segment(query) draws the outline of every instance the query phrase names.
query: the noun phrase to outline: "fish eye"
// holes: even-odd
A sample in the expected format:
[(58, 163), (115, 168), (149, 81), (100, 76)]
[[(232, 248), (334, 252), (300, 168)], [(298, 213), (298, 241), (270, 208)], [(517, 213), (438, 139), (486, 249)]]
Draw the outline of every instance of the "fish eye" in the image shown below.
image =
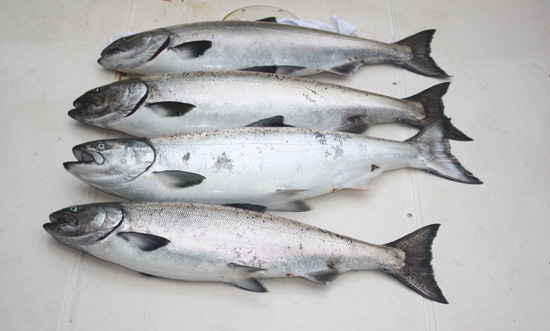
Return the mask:
[(72, 207), (70, 207), (70, 211), (73, 212), (77, 212), (78, 211), (78, 207), (74, 206)]
[(100, 91), (100, 88), (95, 88), (91, 91), (95, 93), (96, 93)]
[(99, 143), (96, 145), (97, 149), (102, 150), (103, 150), (107, 147), (106, 146), (105, 144), (100, 142), (101, 143)]

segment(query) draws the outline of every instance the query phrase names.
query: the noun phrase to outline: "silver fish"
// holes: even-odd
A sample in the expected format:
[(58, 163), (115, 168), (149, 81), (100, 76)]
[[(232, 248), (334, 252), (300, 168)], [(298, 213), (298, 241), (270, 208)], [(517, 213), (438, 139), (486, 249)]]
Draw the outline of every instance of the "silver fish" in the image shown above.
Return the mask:
[(388, 63), (397, 65), (419, 74), (434, 77), (449, 77), (430, 57), (430, 44), (435, 30), (424, 31), (395, 43), (389, 44), (325, 31), (283, 24), (248, 21), (213, 21), (179, 25), (144, 32), (118, 39), (103, 50), (98, 63), (108, 68), (131, 74), (149, 74), (200, 71), (232, 71), (245, 70), (287, 74), (295, 76), (313, 75), (324, 71), (344, 75), (350, 75), (362, 65)]
[(262, 279), (299, 277), (322, 285), (328, 285), (341, 274), (354, 270), (378, 270), (398, 279), (404, 284), (426, 298), (443, 303), (448, 303), (433, 277), (431, 246), (440, 224), (429, 225), (393, 242), (383, 245), (374, 245), (281, 217), (221, 206), (190, 204), (140, 202), (136, 203), (102, 203), (69, 207), (50, 214), (50, 222), (42, 226), (55, 239), (68, 246), (101, 259), (144, 274), (179, 280), (192, 281), (225, 282), (249, 291), (266, 292)]
[[(306, 79), (272, 74), (249, 72), (193, 72), (139, 77), (120, 81), (90, 90), (74, 101), (75, 109), (68, 112), (70, 116), (82, 123), (123, 132), (135, 136), (155, 136), (249, 126), (280, 126), (287, 125), (305, 128), (361, 133), (367, 130), (370, 125), (378, 123), (401, 122), (422, 128), (434, 121), (445, 118), (442, 97), (447, 91), (450, 83), (441, 83), (406, 99), (398, 99), (332, 84)], [(450, 126), (449, 137), (458, 140), (472, 140), (457, 129)]]
[(303, 200), (344, 189), (369, 190), (384, 171), (408, 167), (422, 169), (455, 181), (472, 184), (481, 183), (450, 154), (450, 145), (445, 137), (447, 119), (433, 123), (405, 142), (394, 141), (347, 133), (291, 128), (244, 128), (148, 138), (130, 138), (95, 141), (75, 146), (72, 151), (78, 161), (63, 163), (66, 169), (80, 179), (105, 192), (131, 200), (146, 201), (182, 201), (221, 204), (258, 206), (269, 209), (296, 211), (310, 210)]

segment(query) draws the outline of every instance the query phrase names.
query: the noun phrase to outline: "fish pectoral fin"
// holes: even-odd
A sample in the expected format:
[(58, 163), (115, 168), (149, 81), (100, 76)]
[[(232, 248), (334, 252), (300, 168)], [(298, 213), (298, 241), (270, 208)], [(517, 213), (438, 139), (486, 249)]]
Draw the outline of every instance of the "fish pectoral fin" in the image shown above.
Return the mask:
[(249, 204), (225, 204), (225, 206), (236, 208), (264, 213), (266, 211), (267, 207), (261, 205)]
[(259, 279), (249, 276), (253, 273), (267, 270), (262, 268), (252, 267), (237, 263), (227, 263), (228, 267), (232, 269), (233, 273), (235, 274), (233, 280), (230, 282), (235, 286), (242, 289), (254, 292), (258, 292), (260, 293), (267, 292), (267, 290), (260, 281)]
[(329, 268), (331, 267), (327, 268), (327, 269), (309, 273), (301, 276), (300, 277), (318, 284), (328, 286), (335, 279), (342, 274), (337, 270), (334, 268)]
[(170, 240), (162, 237), (150, 234), (134, 232), (120, 232), (116, 235), (121, 238), (127, 242), (131, 245), (143, 251), (149, 252), (165, 246), (169, 244)]
[(287, 126), (284, 122), (284, 117), (280, 115), (276, 116), (275, 116), (263, 119), (247, 125), (247, 127), (292, 127), (294, 126), (288, 125)]
[(345, 184), (342, 188), (350, 190), (372, 190), (380, 177), (383, 173), (386, 167), (384, 166), (380, 167), (372, 163), (371, 167), (370, 172), (364, 175), (359, 178), (357, 178), (350, 182)]
[(261, 72), (268, 73), (287, 74), (291, 74), (297, 71), (301, 70), (306, 69), (306, 67), (300, 66), (295, 66), (277, 65), (274, 65), (270, 66), (258, 66), (241, 69), (239, 70), (244, 71)]
[(167, 101), (169, 102), (164, 102), (150, 103), (146, 106), (154, 113), (158, 116), (162, 118), (167, 117), (176, 117), (184, 115), (197, 106), (191, 104), (179, 102)]
[(355, 71), (362, 65), (360, 61), (352, 61), (329, 69), (326, 71), (333, 73), (349, 76)]
[(206, 177), (199, 174), (189, 172), (173, 170), (169, 171), (162, 171), (153, 173), (162, 183), (165, 187), (172, 188), (184, 188), (194, 186), (200, 184)]
[(170, 50), (176, 52), (179, 57), (183, 59), (191, 59), (199, 57), (203, 55), (206, 51), (212, 47), (212, 42), (208, 40), (200, 40), (198, 41), (186, 42), (170, 48)]
[(277, 23), (278, 23), (276, 19), (276, 17), (267, 17), (263, 19), (255, 20), (258, 22)]
[(361, 134), (365, 132), (371, 124), (366, 120), (366, 117), (361, 115), (354, 115), (356, 116), (352, 116), (347, 119), (347, 123), (335, 129), (337, 131), (357, 134)]

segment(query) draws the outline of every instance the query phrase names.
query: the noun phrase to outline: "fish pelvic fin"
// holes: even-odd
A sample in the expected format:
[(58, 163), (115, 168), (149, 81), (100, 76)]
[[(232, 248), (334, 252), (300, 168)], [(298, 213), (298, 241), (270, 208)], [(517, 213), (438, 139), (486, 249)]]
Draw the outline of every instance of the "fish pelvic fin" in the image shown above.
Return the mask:
[(450, 126), (450, 119), (445, 119), (434, 122), (423, 129), (418, 134), (405, 141), (417, 144), (422, 158), (421, 164), (412, 165), (415, 167), (451, 180), (468, 184), (482, 184), (482, 182), (469, 171), (463, 167), (457, 159), (451, 153), (451, 148), (448, 139), (448, 133)]
[(395, 43), (396, 45), (407, 46), (412, 50), (413, 57), (411, 60), (398, 64), (402, 67), (411, 71), (429, 77), (444, 78), (451, 77), (438, 66), (430, 55), (431, 51), (430, 43), (436, 30), (433, 29), (420, 32), (416, 34)]
[(405, 266), (396, 270), (388, 270), (382, 267), (379, 269), (397, 279), (407, 286), (421, 295), (431, 300), (442, 303), (447, 304), (448, 302), (444, 296), (435, 279), (431, 263), (432, 257), (431, 247), (434, 239), (440, 226), (439, 224), (432, 224), (417, 230), (404, 237), (385, 245), (385, 246), (399, 249), (405, 252)]
[(239, 288), (250, 291), (255, 292), (262, 293), (267, 292), (267, 290), (258, 278), (252, 277), (252, 274), (259, 272), (267, 270), (265, 269), (248, 266), (242, 264), (236, 263), (228, 263), (227, 265), (233, 272), (234, 276), (231, 284)]
[[(410, 97), (403, 99), (405, 100), (422, 104), (424, 111), (424, 118), (418, 121), (408, 120), (404, 120), (403, 122), (417, 127), (421, 129), (425, 127), (433, 122), (447, 118), (444, 112), (444, 104), (442, 98), (447, 92), (450, 84), (451, 83), (447, 82), (436, 85)], [(449, 122), (447, 134), (449, 139), (464, 141), (472, 141), (472, 139), (455, 127)]]

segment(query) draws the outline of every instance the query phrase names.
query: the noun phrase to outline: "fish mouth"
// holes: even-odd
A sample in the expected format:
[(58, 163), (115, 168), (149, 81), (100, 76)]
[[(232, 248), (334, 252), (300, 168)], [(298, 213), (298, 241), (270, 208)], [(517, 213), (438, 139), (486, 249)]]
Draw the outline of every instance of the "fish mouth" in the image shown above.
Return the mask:
[(67, 236), (71, 236), (60, 229), (65, 225), (73, 226), (77, 224), (77, 218), (72, 215), (64, 213), (65, 214), (60, 215), (56, 212), (57, 213), (51, 213), (49, 217), (50, 222), (43, 224), (43, 228), (49, 233), (54, 233), (60, 235)]
[(105, 159), (100, 153), (93, 151), (86, 151), (79, 148), (73, 148), (73, 153), (78, 161), (67, 162), (63, 163), (64, 168), (70, 171), (70, 167), (71, 168), (76, 165), (82, 165), (84, 164), (89, 165), (93, 164), (98, 165), (104, 165)]

